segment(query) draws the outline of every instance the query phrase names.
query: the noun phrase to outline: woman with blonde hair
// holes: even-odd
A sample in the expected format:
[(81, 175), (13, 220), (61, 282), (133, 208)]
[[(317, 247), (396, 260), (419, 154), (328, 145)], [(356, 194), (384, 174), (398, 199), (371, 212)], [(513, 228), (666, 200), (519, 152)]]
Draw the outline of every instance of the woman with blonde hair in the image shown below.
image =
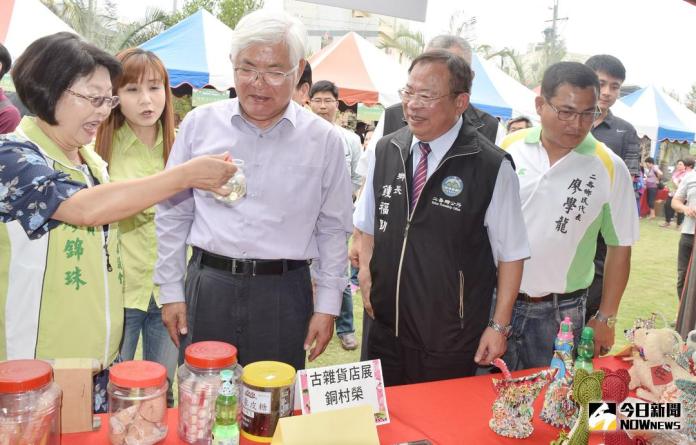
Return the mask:
[[(137, 48), (130, 48), (115, 55), (122, 65), (122, 73), (113, 84), (113, 95), (120, 97), (120, 103), (100, 126), (97, 135), (95, 146), (97, 152), (109, 165), (108, 170), (112, 181), (116, 182), (151, 175), (163, 170), (175, 137), (175, 131), (172, 98), (167, 71), (161, 61), (154, 53)], [(143, 359), (158, 362), (167, 368), (170, 387), (175, 373), (178, 352), (162, 322), (157, 289), (152, 280), (153, 271), (157, 257), (157, 244), (154, 220), (156, 208), (150, 207), (120, 222), (121, 244), (125, 282), (124, 304), (125, 308), (124, 334), (119, 354), (123, 360), (132, 360), (142, 331), (143, 341)], [(168, 395), (169, 405), (173, 404), (171, 388)]]

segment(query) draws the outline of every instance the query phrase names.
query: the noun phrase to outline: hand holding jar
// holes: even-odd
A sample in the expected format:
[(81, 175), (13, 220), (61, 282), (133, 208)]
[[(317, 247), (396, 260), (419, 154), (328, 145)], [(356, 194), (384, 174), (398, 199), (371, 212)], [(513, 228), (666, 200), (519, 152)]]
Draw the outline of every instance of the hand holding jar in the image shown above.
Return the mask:
[(246, 177), (243, 170), (244, 164), (244, 160), (238, 159), (234, 159), (230, 161), (238, 168), (236, 172), (222, 188), (227, 192), (223, 195), (217, 194), (214, 195), (217, 200), (226, 204), (233, 204), (243, 198), (246, 194)]

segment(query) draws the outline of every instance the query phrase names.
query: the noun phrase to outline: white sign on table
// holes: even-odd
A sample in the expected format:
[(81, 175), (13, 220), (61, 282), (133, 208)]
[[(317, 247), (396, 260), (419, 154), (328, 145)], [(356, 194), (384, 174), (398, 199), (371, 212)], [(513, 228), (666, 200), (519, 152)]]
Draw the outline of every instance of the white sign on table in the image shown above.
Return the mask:
[(388, 424), (390, 420), (387, 405), (380, 360), (366, 361), (304, 370), (298, 371), (298, 383), (301, 395), (302, 414), (308, 414), (365, 405), (372, 406), (377, 425)]

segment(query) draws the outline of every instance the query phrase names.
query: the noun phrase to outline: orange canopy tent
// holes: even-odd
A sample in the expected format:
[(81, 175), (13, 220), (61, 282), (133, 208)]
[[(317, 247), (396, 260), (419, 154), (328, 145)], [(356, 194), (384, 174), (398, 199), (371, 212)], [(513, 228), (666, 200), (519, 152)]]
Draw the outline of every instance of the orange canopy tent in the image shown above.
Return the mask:
[(350, 32), (312, 56), (309, 60), (312, 68), (314, 81), (323, 80), (329, 80), (335, 83), (339, 88), (339, 99), (350, 105), (360, 102), (369, 105), (379, 103), (386, 106), (399, 102), (397, 90), (405, 84), (407, 77), (407, 69), (403, 67), (368, 41), (354, 32)]

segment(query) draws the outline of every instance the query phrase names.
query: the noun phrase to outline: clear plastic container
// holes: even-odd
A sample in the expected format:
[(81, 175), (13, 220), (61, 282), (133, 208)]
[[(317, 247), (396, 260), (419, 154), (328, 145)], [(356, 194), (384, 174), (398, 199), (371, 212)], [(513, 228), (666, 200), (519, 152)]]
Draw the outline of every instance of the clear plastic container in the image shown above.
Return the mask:
[(52, 369), (48, 363), (38, 360), (12, 360), (0, 362), (0, 444), (25, 445), (41, 444), (46, 445), (60, 445), (60, 403), (62, 393), (58, 385), (53, 382)]
[(241, 405), (242, 403), (241, 434), (244, 438), (255, 442), (270, 443), (280, 418), (292, 415), (294, 400), (295, 369), (291, 366), (282, 362), (270, 361), (260, 361), (245, 366), (243, 371)]
[(246, 177), (243, 168), (245, 164), (244, 160), (238, 159), (234, 159), (231, 161), (237, 168), (237, 170), (224, 187), (229, 192), (224, 195), (214, 194), (215, 199), (226, 204), (232, 204), (241, 199), (246, 195)]
[(220, 371), (227, 369), (233, 372), (234, 376), (232, 382), (238, 389), (242, 374), (242, 368), (237, 362), (237, 349), (228, 343), (213, 341), (192, 343), (185, 349), (185, 363), (178, 368), (178, 394), (179, 408), (178, 431), (180, 439), (190, 444), (201, 445), (207, 445), (212, 443), (211, 437), (212, 429), (215, 419), (215, 404), (221, 382), (220, 377)]
[(168, 387), (166, 376), (166, 369), (158, 363), (147, 361), (126, 361), (111, 367), (109, 373), (109, 383), (107, 387), (109, 402), (109, 437), (112, 445), (152, 445), (164, 440), (167, 434), (167, 409), (166, 394)]

